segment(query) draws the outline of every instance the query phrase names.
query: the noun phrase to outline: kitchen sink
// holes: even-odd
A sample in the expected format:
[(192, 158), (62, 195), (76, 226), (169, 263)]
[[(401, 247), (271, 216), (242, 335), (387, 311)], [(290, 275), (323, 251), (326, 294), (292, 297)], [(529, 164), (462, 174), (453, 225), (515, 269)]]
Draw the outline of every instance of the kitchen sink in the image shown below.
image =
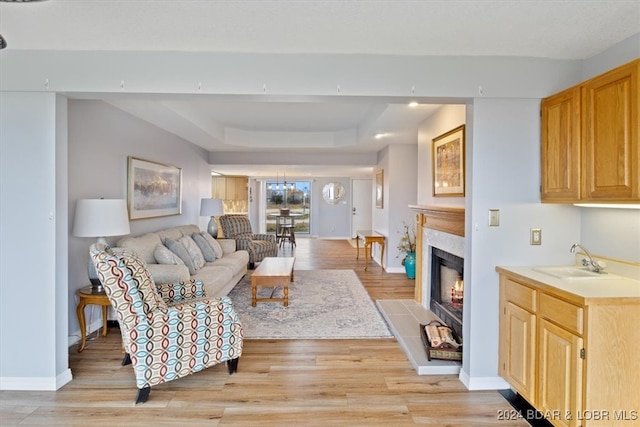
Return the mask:
[(596, 279), (600, 280), (613, 279), (617, 279), (619, 276), (614, 275), (603, 272), (595, 272), (591, 271), (586, 268), (571, 266), (555, 266), (551, 267), (539, 267), (533, 268), (533, 270), (539, 272), (550, 275), (557, 278), (569, 280), (581, 280)]

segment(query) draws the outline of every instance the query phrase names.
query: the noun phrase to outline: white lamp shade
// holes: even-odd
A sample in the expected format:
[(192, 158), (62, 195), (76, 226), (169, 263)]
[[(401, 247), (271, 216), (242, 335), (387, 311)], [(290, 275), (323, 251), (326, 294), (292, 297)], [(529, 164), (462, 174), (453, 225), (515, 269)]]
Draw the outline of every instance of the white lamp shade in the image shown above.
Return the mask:
[(218, 216), (224, 214), (224, 209), (223, 200), (219, 199), (203, 198), (201, 201), (200, 216)]
[(125, 199), (79, 199), (76, 205), (75, 217), (73, 231), (73, 235), (79, 237), (99, 237), (125, 235), (130, 233), (127, 207)]

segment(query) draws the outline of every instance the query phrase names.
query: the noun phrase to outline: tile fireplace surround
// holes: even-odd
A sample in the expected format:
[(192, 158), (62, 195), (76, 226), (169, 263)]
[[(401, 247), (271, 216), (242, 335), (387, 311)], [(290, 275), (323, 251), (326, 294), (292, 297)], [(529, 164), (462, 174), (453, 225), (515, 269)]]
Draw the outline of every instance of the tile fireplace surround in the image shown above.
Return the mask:
[(456, 374), (460, 371), (460, 362), (436, 360), (427, 361), (426, 354), (419, 333), (419, 324), (437, 318), (428, 308), (430, 304), (431, 286), (431, 252), (434, 247), (450, 253), (464, 259), (465, 248), (464, 227), (464, 209), (455, 207), (443, 207), (421, 206), (409, 206), (417, 213), (418, 235), (418, 266), (416, 278), (416, 300), (386, 300), (378, 301), (379, 308), (416, 371), (421, 375)]

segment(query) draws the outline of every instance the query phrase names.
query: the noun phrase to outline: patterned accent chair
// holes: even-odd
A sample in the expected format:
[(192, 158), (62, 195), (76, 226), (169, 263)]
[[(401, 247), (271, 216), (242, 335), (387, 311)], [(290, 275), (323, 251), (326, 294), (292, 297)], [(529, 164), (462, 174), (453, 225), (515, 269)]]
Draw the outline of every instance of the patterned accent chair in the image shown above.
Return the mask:
[(220, 224), (225, 238), (236, 240), (236, 248), (239, 250), (243, 249), (248, 251), (249, 255), (249, 268), (253, 269), (256, 262), (259, 262), (266, 257), (278, 257), (278, 245), (276, 241), (276, 236), (271, 234), (259, 234), (253, 233), (250, 221), (247, 215), (233, 214), (219, 216)]
[(118, 318), (126, 354), (122, 365), (132, 364), (138, 389), (135, 404), (146, 401), (153, 386), (189, 375), (226, 361), (229, 374), (236, 372), (243, 345), (243, 329), (229, 297), (206, 298), (202, 281), (198, 280), (156, 286), (144, 262), (128, 251), (107, 248), (103, 245), (93, 244), (90, 252), (101, 282)]

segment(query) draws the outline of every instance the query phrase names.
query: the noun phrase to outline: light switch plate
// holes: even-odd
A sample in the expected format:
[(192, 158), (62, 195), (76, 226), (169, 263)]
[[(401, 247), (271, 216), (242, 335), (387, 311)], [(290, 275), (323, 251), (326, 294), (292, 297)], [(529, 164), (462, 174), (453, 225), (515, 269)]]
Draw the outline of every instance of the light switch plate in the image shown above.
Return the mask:
[(500, 222), (500, 211), (497, 209), (490, 209), (489, 212), (489, 226), (494, 227), (495, 227), (499, 226)]
[(530, 245), (541, 245), (541, 229), (539, 228), (534, 228), (530, 229)]

